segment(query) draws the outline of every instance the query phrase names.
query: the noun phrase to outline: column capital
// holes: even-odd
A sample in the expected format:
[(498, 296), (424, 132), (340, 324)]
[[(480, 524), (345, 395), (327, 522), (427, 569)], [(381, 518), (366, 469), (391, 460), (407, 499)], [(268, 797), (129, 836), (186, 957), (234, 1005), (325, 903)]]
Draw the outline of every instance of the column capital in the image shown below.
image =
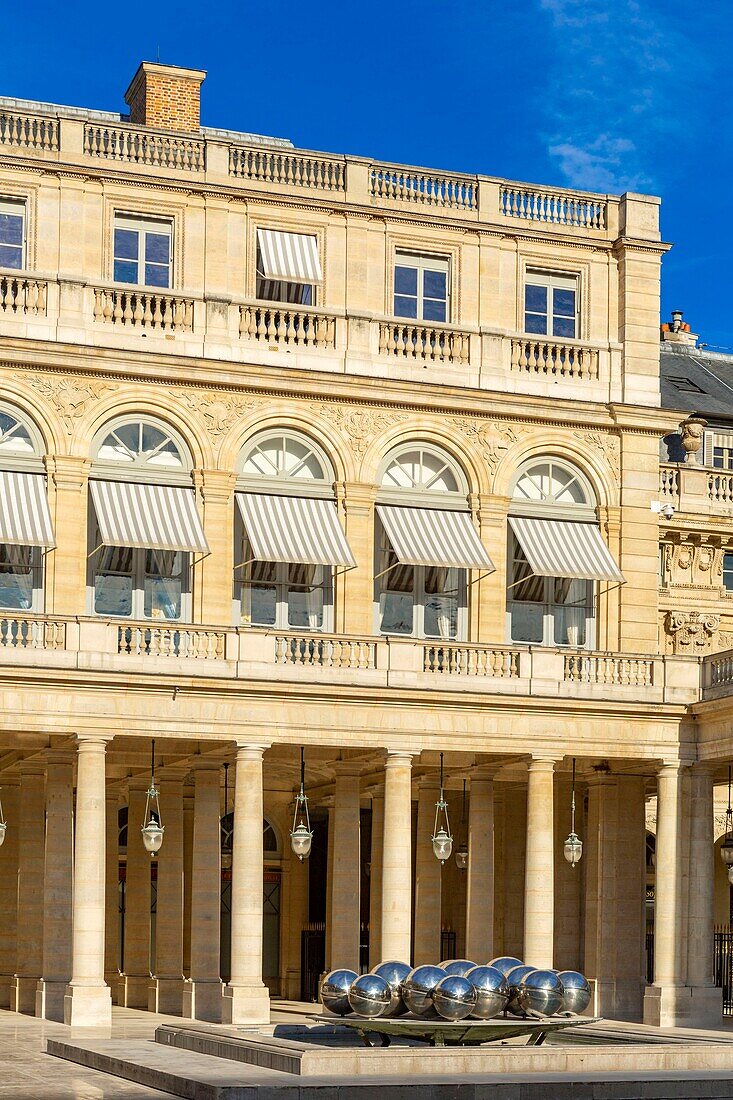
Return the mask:
[(662, 777), (667, 777), (671, 778), (679, 775), (685, 768), (689, 767), (692, 762), (677, 760), (663, 761), (658, 765), (657, 772), (657, 778)]
[(335, 761), (333, 765), (334, 774), (336, 779), (340, 777), (355, 777), (360, 778), (364, 767), (363, 761)]
[(76, 753), (72, 747), (68, 749), (54, 749), (48, 750), (45, 754), (45, 761), (46, 765), (73, 765), (76, 758)]
[(387, 754), (385, 764), (385, 768), (402, 766), (411, 767), (413, 756), (416, 755), (413, 751), (398, 749), (387, 749)]
[(38, 775), (45, 778), (45, 760), (22, 760), (17, 767), (21, 776)]
[(236, 740), (236, 757), (244, 759), (252, 759), (256, 757), (262, 758), (267, 750), (272, 747), (273, 741), (264, 741), (252, 742), (241, 740)]
[(92, 751), (105, 752), (108, 743), (112, 741), (115, 735), (114, 734), (88, 733), (78, 733), (76, 736), (77, 748), (78, 752), (85, 751), (91, 752)]
[(223, 762), (211, 759), (203, 756), (203, 758), (195, 758), (192, 763), (192, 770), (195, 776), (209, 773), (220, 772), (223, 766)]
[(544, 753), (542, 754), (532, 755), (527, 762), (528, 771), (547, 771), (554, 772), (555, 765), (563, 758)]

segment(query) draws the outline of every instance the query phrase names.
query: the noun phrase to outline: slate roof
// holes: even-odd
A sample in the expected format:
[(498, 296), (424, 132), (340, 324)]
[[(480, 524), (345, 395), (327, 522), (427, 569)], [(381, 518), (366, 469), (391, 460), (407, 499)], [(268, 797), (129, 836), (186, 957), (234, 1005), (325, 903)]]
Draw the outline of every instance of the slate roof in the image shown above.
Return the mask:
[(662, 342), (660, 346), (661, 404), (663, 408), (686, 409), (713, 422), (733, 421), (733, 354), (716, 353), (686, 345)]

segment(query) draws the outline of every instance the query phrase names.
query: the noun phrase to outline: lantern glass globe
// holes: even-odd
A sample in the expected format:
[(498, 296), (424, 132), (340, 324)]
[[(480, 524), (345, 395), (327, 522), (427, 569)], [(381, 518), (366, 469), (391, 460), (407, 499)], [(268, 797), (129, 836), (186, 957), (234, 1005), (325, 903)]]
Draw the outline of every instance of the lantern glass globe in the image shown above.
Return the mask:
[(2, 845), (5, 839), (7, 826), (4, 821), (0, 821), (0, 846)]
[(302, 821), (295, 827), (291, 833), (291, 846), (294, 853), (301, 861), (309, 856), (312, 844), (312, 833)]
[(724, 864), (729, 867), (733, 864), (733, 834), (728, 833), (721, 844), (720, 854)]
[(579, 862), (582, 856), (582, 842), (576, 833), (570, 833), (564, 844), (564, 856), (567, 862), (573, 867)]
[(141, 830), (144, 847), (151, 855), (151, 856), (159, 851), (162, 845), (164, 833), (164, 826), (161, 826), (152, 816), (147, 824)]
[(459, 870), (465, 870), (468, 865), (468, 850), (466, 845), (463, 843), (458, 846), (455, 855), (455, 863)]
[(443, 864), (450, 856), (452, 851), (453, 843), (452, 837), (446, 831), (442, 826), (432, 839), (433, 850), (436, 858)]

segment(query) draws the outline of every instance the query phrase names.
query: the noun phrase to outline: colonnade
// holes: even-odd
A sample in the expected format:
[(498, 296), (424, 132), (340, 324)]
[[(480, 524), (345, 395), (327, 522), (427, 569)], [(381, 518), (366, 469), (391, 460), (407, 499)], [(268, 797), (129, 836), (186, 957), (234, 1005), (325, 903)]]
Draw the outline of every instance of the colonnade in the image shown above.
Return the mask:
[[(498, 766), (479, 765), (471, 772), (463, 950), (480, 963), (499, 953), (517, 954), (536, 966), (580, 967), (592, 980), (596, 1013), (630, 1019), (642, 1015), (648, 1023), (712, 1025), (720, 1019), (720, 993), (712, 984), (713, 873), (713, 777), (709, 768), (666, 763), (657, 772), (656, 902), (654, 983), (644, 983), (644, 777), (599, 769), (585, 778), (584, 853), (580, 867), (572, 868), (561, 858), (567, 781), (555, 774), (558, 760), (544, 754), (528, 759), (526, 789), (494, 782)], [(54, 751), (20, 766), (19, 786), (4, 789), (6, 812), (13, 824), (0, 851), (0, 1005), (81, 1026), (99, 1026), (111, 1022), (111, 981), (116, 975), (116, 946), (105, 930), (117, 891), (116, 802), (107, 795), (105, 759), (110, 736), (79, 735), (76, 750)], [(183, 804), (183, 770), (168, 769), (160, 780), (165, 816), (165, 846), (158, 863), (154, 977), (149, 973), (148, 928), (136, 929), (135, 920), (149, 921), (150, 860), (138, 838), (146, 801), (142, 784), (129, 784), (126, 972), (117, 991), (122, 1004), (201, 1019), (251, 1025), (269, 1020), (269, 995), (263, 979), (263, 760), (268, 743), (236, 743), (231, 903), (231, 975), (225, 985), (220, 978), (220, 764), (204, 756), (195, 763), (192, 820)], [(370, 965), (388, 957), (420, 964), (441, 958), (441, 868), (429, 844), (438, 790), (431, 776), (421, 775), (417, 784), (417, 839), (413, 841), (413, 752), (390, 749), (372, 803), (370, 918)], [(359, 968), (361, 763), (337, 761), (329, 833), (327, 966)]]

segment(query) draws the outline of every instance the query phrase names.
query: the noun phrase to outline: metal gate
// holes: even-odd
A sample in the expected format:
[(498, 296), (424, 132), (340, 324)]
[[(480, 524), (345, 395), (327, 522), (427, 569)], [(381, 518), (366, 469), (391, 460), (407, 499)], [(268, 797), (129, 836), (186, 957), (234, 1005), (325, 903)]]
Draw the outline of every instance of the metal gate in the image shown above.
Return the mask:
[(716, 986), (722, 989), (723, 1016), (733, 1016), (733, 998), (732, 977), (733, 953), (733, 932), (729, 929), (716, 929), (714, 933), (714, 982)]
[(325, 968), (325, 922), (310, 922), (301, 932), (301, 985), (300, 1000), (316, 1002), (318, 998), (318, 987), (319, 979)]

